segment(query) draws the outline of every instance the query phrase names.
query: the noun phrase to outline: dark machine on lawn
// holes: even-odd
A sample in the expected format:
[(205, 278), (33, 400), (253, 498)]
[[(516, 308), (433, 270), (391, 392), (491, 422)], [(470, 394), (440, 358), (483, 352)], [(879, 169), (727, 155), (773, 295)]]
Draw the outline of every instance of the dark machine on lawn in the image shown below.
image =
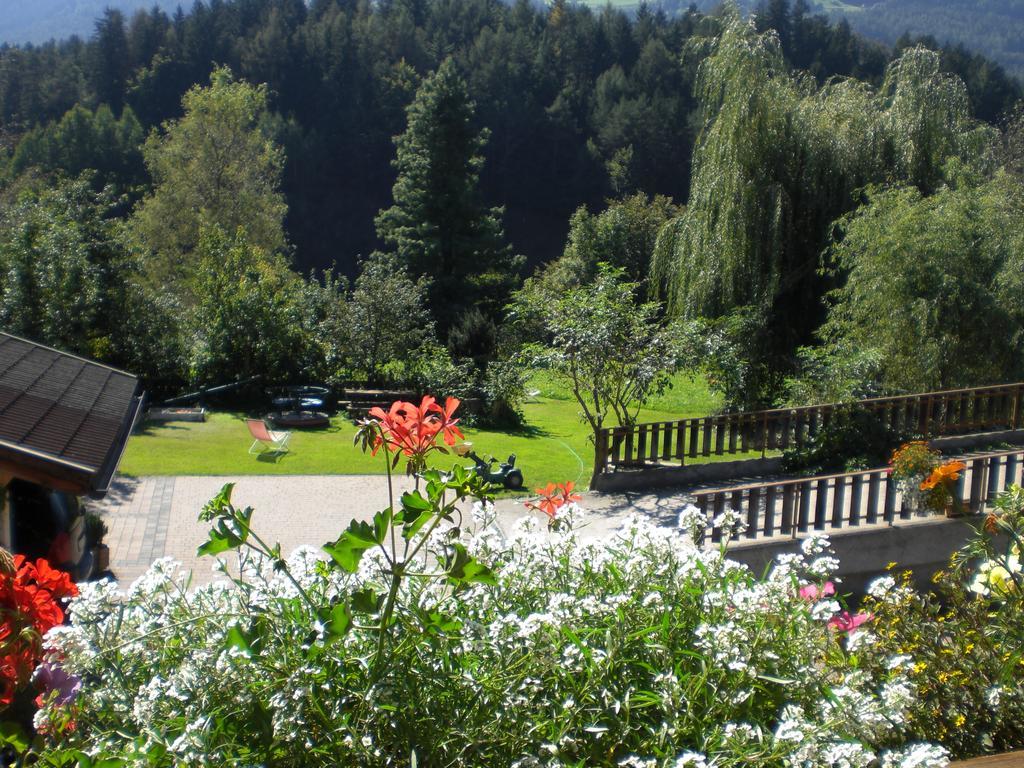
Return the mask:
[(517, 455), (511, 454), (506, 462), (500, 462), (491, 455), (485, 460), (472, 450), (472, 443), (462, 443), (454, 447), (456, 454), (463, 457), (468, 457), (474, 461), (474, 466), (470, 468), (488, 482), (502, 486), (507, 489), (516, 490), (523, 487), (524, 481), (521, 470), (515, 466)]

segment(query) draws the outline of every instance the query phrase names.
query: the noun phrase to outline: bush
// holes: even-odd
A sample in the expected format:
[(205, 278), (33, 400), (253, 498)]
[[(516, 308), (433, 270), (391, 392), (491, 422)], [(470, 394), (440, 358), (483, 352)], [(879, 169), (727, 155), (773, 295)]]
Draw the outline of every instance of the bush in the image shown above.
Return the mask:
[(888, 576), (875, 582), (863, 607), (876, 617), (870, 636), (868, 666), (879, 670), (884, 659), (901, 658), (917, 694), (908, 712), (908, 729), (913, 738), (939, 739), (957, 757), (1018, 749), (1024, 744), (1024, 573), (1021, 566), (1021, 537), (1024, 532), (1024, 490), (1013, 485), (996, 500), (993, 510), (972, 542), (954, 557), (949, 570), (937, 575), (935, 593), (918, 593), (909, 586), (909, 573), (897, 579)]
[(801, 446), (786, 450), (783, 454), (783, 466), (786, 471), (813, 474), (847, 471), (884, 466), (893, 450), (902, 440), (901, 436), (892, 430), (878, 415), (854, 406), (838, 408), (828, 423), (819, 430)]
[[(583, 541), (569, 526), (547, 535), (528, 517), (504, 540), (485, 523), (494, 513), (488, 505), (474, 507), (475, 534), (435, 532), (435, 554), (458, 543), (497, 574), (492, 584), (454, 586), (443, 580), (404, 581), (382, 666), (373, 663), (380, 642), (373, 617), (386, 580), (381, 555), (366, 555), (355, 573), (324, 565), (312, 548), (296, 551), (285, 563), (243, 555), (244, 582), (227, 580), (186, 593), (184, 574), (162, 560), (124, 595), (107, 582), (88, 586), (72, 607), (73, 625), (51, 635), (48, 645), (69, 671), (91, 681), (76, 701), (76, 731), (63, 735), (66, 744), (108, 757), (148, 756), (152, 764), (223, 764), (243, 760), (284, 766), (412, 764), (480, 766), (628, 765), (651, 766), (782, 764), (787, 760), (826, 763), (847, 756), (851, 765), (867, 765), (878, 749), (902, 745), (902, 712), (914, 697), (902, 667), (866, 674), (846, 647), (847, 634), (828, 622), (840, 608), (833, 600), (809, 601), (798, 594), (803, 578), (821, 582), (829, 569), (817, 539), (761, 581), (718, 551), (701, 552), (682, 534), (635, 519), (604, 541)], [(343, 635), (332, 635), (332, 608), (357, 597), (373, 615), (358, 615)], [(47, 706), (36, 720), (48, 724), (60, 708)]]
[(497, 327), (493, 320), (474, 307), (462, 313), (455, 324), (448, 331), (448, 348), (454, 358), (471, 358), (478, 368), (482, 368), (494, 353), (497, 343)]
[(412, 382), (415, 387), (423, 392), (433, 392), (440, 396), (458, 397), (463, 400), (472, 397), (475, 392), (476, 372), (471, 360), (454, 360), (445, 347), (435, 342), (427, 342), (413, 353), (411, 360), (403, 364), (404, 374), (403, 380)]
[(514, 361), (494, 361), (488, 365), (484, 375), (483, 392), (485, 400), (484, 420), (488, 426), (514, 428), (520, 426), (525, 422), (521, 408), (526, 396), (526, 386), (529, 372), (521, 365)]
[[(301, 548), (286, 559), (253, 530), (253, 510), (234, 507), (229, 484), (201, 513), (212, 528), (200, 554), (237, 553), (237, 577), (218, 559), (222, 580), (189, 591), (188, 576), (167, 560), (159, 561), (125, 593), (109, 582), (89, 583), (70, 607), (71, 625), (53, 629), (45, 638), (49, 668), (81, 682), (81, 692), (47, 698), (35, 719), (44, 764), (69, 765), (86, 751), (91, 764), (335, 766), (624, 766), (638, 768), (819, 765), (933, 768), (945, 764), (947, 749), (927, 742), (935, 732), (963, 754), (1024, 744), (1019, 646), (1022, 611), (1003, 593), (985, 602), (960, 599), (964, 617), (889, 581), (874, 584), (871, 614), (844, 611), (828, 578), (837, 566), (824, 538), (810, 537), (760, 579), (719, 550), (699, 549), (692, 538), (710, 522), (693, 506), (680, 513), (680, 532), (632, 517), (616, 532), (591, 540), (579, 536), (583, 518), (569, 484), (551, 485), (533, 508), (548, 516), (548, 531), (528, 516), (505, 533), (494, 527), (495, 514), (480, 477), (456, 465), (449, 474), (427, 469), (429, 455), (460, 438), (453, 400), (441, 405), (426, 397), (419, 406), (401, 402), (359, 432), (361, 443), (396, 464), (404, 457), (416, 475), (415, 490), (394, 498), (369, 522), (357, 520), (321, 550)], [(984, 728), (982, 741), (966, 743), (966, 717)], [(728, 510), (715, 525), (731, 530), (737, 517)], [(974, 693), (985, 685), (985, 713)], [(928, 729), (949, 722), (960, 731)], [(943, 710), (966, 696), (969, 705)]]

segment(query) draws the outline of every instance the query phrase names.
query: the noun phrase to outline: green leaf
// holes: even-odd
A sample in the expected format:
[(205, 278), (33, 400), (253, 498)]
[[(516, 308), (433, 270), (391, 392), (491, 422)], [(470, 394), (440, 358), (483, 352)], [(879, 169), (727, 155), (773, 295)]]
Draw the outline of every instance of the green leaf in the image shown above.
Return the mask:
[(246, 542), (251, 530), (251, 521), (254, 510), (251, 506), (239, 511), (230, 504), (230, 494), (234, 484), (226, 484), (216, 498), (207, 505), (200, 519), (209, 520), (218, 518), (209, 532), (209, 541), (197, 548), (197, 556), (215, 555), (231, 549), (236, 549)]
[(12, 747), (16, 753), (21, 754), (29, 747), (30, 741), (27, 735), (20, 725), (12, 721), (4, 721), (0, 723), (0, 743)]
[(233, 647), (238, 648), (247, 653), (251, 651), (250, 643), (243, 632), (236, 626), (232, 626), (228, 631), (225, 638), (225, 647)]
[(244, 540), (240, 535), (229, 528), (227, 521), (221, 520), (208, 532), (209, 540), (197, 549), (197, 556), (209, 556), (216, 555), (229, 550), (236, 549), (242, 545)]
[(366, 587), (353, 593), (351, 597), (351, 610), (356, 613), (374, 613), (378, 612), (383, 601), (383, 597), (370, 587)]
[(374, 539), (375, 543), (382, 544), (385, 540), (392, 521), (393, 511), (392, 507), (388, 507), (374, 515), (373, 524)]
[(357, 569), (362, 556), (365, 551), (377, 545), (374, 529), (364, 521), (353, 520), (337, 540), (324, 545), (323, 549), (339, 566), (350, 573), (354, 573)]
[(342, 637), (351, 629), (352, 623), (352, 613), (348, 605), (344, 603), (339, 603), (331, 609), (328, 622), (326, 623), (328, 632), (332, 639), (336, 639)]
[(418, 490), (414, 492), (407, 492), (402, 495), (401, 500), (403, 509), (408, 512), (412, 511), (425, 512), (429, 511), (433, 508), (430, 500), (422, 496)]
[(422, 614), (421, 619), (426, 630), (432, 634), (450, 634), (457, 633), (462, 627), (462, 622), (452, 616), (435, 611)]
[(226, 514), (230, 514), (231, 506), (231, 496), (236, 483), (228, 483), (223, 485), (215, 497), (205, 504), (200, 514), (200, 519), (204, 521), (209, 521), (216, 517), (222, 517)]
[(447, 570), (447, 575), (450, 581), (461, 584), (478, 583), (493, 585), (497, 583), (495, 575), (488, 567), (471, 556), (462, 543), (455, 543), (451, 546), (455, 553), (450, 559)]

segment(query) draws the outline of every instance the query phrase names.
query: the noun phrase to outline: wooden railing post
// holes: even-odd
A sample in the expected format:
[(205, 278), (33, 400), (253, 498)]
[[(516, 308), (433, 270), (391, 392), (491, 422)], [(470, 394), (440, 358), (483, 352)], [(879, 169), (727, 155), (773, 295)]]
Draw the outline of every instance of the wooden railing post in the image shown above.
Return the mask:
[(601, 428), (596, 432), (595, 447), (595, 475), (607, 473), (608, 469), (608, 450), (609, 444), (607, 428)]

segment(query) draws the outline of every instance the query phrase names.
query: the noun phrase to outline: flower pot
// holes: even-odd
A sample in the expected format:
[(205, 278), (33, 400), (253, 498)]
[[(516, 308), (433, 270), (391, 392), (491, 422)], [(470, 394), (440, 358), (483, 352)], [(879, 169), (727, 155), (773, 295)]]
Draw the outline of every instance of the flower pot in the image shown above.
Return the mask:
[(101, 573), (109, 569), (109, 546), (105, 544), (98, 544), (95, 548), (94, 552), (95, 572), (97, 573)]
[(966, 516), (966, 512), (963, 504), (956, 500), (952, 500), (946, 503), (944, 510), (945, 517), (950, 518), (956, 518)]

